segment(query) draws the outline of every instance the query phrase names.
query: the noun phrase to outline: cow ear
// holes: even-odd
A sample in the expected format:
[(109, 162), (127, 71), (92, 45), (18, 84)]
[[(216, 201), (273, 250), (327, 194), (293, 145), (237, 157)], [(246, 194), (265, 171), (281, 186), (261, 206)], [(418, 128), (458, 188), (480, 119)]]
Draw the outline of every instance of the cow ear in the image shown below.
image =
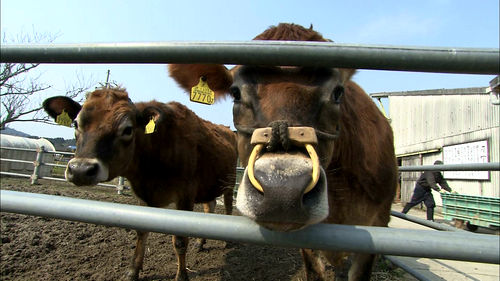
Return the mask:
[(339, 70), (341, 74), (341, 78), (343, 83), (344, 83), (350, 80), (354, 74), (355, 74), (357, 70), (355, 69), (340, 68)]
[[(152, 133), (157, 129), (155, 129), (157, 125), (157, 124), (164, 123), (167, 117), (168, 113), (158, 107), (153, 105), (154, 106), (148, 106), (143, 109), (139, 114), (138, 119), (138, 126), (139, 126), (145, 130), (147, 134)], [(153, 131), (148, 131), (151, 130)]]
[(191, 92), (191, 88), (195, 86), (199, 83), (201, 77), (205, 77), (208, 85), (211, 90), (214, 91), (216, 100), (228, 95), (229, 89), (232, 84), (232, 77), (229, 71), (224, 65), (208, 64), (170, 64), (168, 67), (169, 74), (178, 84), (178, 85), (189, 93)]
[(73, 121), (78, 114), (81, 109), (81, 105), (77, 102), (68, 97), (64, 96), (57, 96), (46, 99), (43, 103), (43, 107), (47, 114), (56, 120), (58, 116), (62, 114), (64, 110)]

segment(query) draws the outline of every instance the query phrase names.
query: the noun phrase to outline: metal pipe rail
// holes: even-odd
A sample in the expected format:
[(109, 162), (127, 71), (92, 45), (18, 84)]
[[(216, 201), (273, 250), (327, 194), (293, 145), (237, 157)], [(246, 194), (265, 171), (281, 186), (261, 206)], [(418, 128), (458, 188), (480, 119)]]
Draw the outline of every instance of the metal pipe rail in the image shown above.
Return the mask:
[(31, 175), (17, 173), (7, 172), (0, 171), (0, 175), (16, 176), (21, 177), (31, 178)]
[(24, 151), (37, 152), (37, 149), (22, 148), (10, 147), (0, 147), (0, 150), (13, 150)]
[[(84, 222), (102, 225), (187, 236), (286, 247), (319, 249), (419, 257), (435, 258), (492, 263), (500, 263), (500, 241), (496, 236), (451, 232), (441, 232), (422, 230), (413, 230), (377, 227), (319, 224), (292, 233), (271, 231), (261, 227), (246, 217), (198, 213), (87, 200), (40, 194), (2, 190), (0, 194), (0, 211), (10, 212)], [(459, 252), (456, 245), (461, 245)]]
[(447, 231), (458, 231), (467, 233), (469, 233), (464, 230), (453, 227), (445, 224), (439, 223), (434, 222), (409, 215), (399, 212), (391, 210), (391, 215), (399, 218), (419, 224), (428, 227), (438, 230)]
[(68, 155), (73, 156), (76, 154), (72, 152), (55, 151), (45, 151), (45, 153), (52, 154), (57, 154)]
[(373, 45), (343, 44), (327, 42), (267, 41), (248, 41), (232, 42), (168, 42), (134, 43), (64, 44), (38, 45), (9, 45), (1, 44), (0, 51), (2, 55), (0, 59), (2, 63), (213, 63), (259, 65), (274, 65), (315, 66), (429, 72), (484, 74), (499, 74), (500, 58), (499, 49), (491, 48), (458, 48)]
[(33, 164), (34, 162), (35, 161), (22, 160), (12, 159), (4, 158), (0, 158), (0, 162), (11, 162), (18, 163)]
[[(36, 152), (39, 150), (35, 149), (31, 149), (14, 147), (0, 147), (0, 150), (12, 150), (25, 151), (29, 151)], [(55, 151), (44, 151), (44, 153), (52, 154), (56, 154), (69, 155), (73, 156), (76, 153), (71, 152)]]
[[(398, 170), (401, 172), (426, 171), (430, 170), (431, 171), (500, 171), (500, 162), (491, 162), (487, 163), (480, 163), (458, 164), (454, 164), (432, 165), (408, 166), (398, 166)], [(237, 167), (237, 171), (244, 171), (245, 168), (241, 167)]]
[(66, 168), (68, 166), (66, 165), (61, 164), (49, 163), (41, 163), (45, 166), (49, 166), (58, 167)]
[[(391, 215), (409, 221), (428, 227), (438, 230), (445, 231), (456, 231), (464, 233), (469, 233), (464, 230), (460, 229), (444, 224), (430, 221), (413, 216), (401, 213), (402, 212), (392, 211), (391, 209)], [(383, 257), (387, 259), (394, 264), (404, 270), (417, 279), (421, 281), (426, 281), (431, 280), (422, 274), (417, 270), (416, 270), (404, 262), (406, 261), (400, 257), (396, 256), (384, 255)]]
[(414, 268), (408, 265), (399, 257), (386, 255), (384, 257), (394, 264), (407, 272), (418, 280), (423, 281), (432, 281), (432, 280), (428, 278), (423, 274)]
[(500, 171), (500, 162), (491, 162), (489, 163), (481, 163), (459, 164), (454, 164), (432, 165), (410, 166), (402, 166), (398, 167), (399, 171), (402, 172), (426, 171)]
[[(0, 172), (0, 175), (15, 176), (20, 177), (31, 178), (32, 176), (33, 175), (22, 174), (18, 173), (6, 172), (1, 171), (3, 172)], [(44, 176), (41, 176), (37, 178), (40, 179), (57, 181), (66, 182), (68, 181), (64, 178), (60, 178)], [(102, 183), (98, 183), (97, 186), (109, 187), (113, 188), (117, 188), (117, 186), (115, 185)]]
[[(68, 181), (64, 178), (60, 178), (44, 176), (42, 176), (38, 178), (40, 179), (49, 180), (57, 181), (66, 182)], [(118, 187), (116, 185), (101, 183), (95, 184), (98, 186), (109, 187), (114, 188)]]

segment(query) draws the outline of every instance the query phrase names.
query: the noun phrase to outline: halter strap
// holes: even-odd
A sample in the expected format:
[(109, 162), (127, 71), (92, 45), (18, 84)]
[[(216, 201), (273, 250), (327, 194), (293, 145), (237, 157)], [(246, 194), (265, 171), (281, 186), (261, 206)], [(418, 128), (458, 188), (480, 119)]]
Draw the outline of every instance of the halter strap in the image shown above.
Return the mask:
[[(324, 139), (322, 140), (332, 141), (338, 138), (340, 133), (338, 126), (337, 125), (336, 132), (334, 133), (328, 133), (321, 131), (317, 129), (314, 129), (318, 139)], [(241, 126), (242, 125), (235, 125), (236, 130), (240, 133), (242, 133), (251, 136), (257, 128)]]

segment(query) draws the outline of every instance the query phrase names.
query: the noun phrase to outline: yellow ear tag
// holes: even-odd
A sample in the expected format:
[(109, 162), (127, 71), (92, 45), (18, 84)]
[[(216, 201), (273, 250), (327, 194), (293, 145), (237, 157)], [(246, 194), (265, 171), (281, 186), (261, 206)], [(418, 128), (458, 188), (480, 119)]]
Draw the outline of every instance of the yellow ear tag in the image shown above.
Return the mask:
[(63, 110), (61, 114), (59, 114), (56, 118), (56, 123), (62, 125), (69, 127), (71, 126), (72, 120), (69, 116), (68, 113)]
[(200, 77), (199, 83), (191, 89), (190, 99), (191, 101), (210, 105), (214, 103), (214, 97), (215, 97), (214, 93), (209, 87), (204, 77)]
[(152, 117), (147, 125), (146, 124), (145, 130), (145, 134), (150, 134), (154, 132), (155, 128), (155, 123)]

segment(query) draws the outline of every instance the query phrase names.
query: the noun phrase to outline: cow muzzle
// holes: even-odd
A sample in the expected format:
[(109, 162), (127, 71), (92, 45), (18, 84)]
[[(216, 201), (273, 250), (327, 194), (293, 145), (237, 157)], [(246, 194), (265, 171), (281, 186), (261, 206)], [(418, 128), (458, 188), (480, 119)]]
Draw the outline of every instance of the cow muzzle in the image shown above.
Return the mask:
[(326, 178), (314, 146), (317, 142), (315, 130), (309, 127), (287, 127), (286, 137), (292, 150), (284, 152), (287, 148), (281, 150), (273, 151), (273, 137), (282, 133), (270, 128), (257, 129), (253, 132), (251, 143), (255, 145), (249, 158), (245, 175), (238, 191), (237, 206), (243, 214), (252, 218), (265, 227), (278, 230), (291, 230), (322, 221), (328, 214), (328, 206), (326, 190)]
[[(305, 142), (304, 146), (309, 156), (311, 161), (312, 167), (311, 177), (309, 182), (304, 190), (304, 193), (308, 193), (310, 191), (315, 187), (318, 182), (320, 175), (320, 168), (319, 159), (315, 150), (312, 144), (312, 137), (305, 137), (311, 134), (307, 134), (304, 132), (309, 131), (302, 128), (298, 128), (300, 133), (296, 134), (302, 136), (300, 137), (306, 140), (311, 140), (311, 142)], [(250, 181), (255, 188), (264, 194), (264, 189), (260, 183), (255, 177), (254, 167), (257, 156), (260, 154), (264, 147), (264, 143), (255, 143), (254, 147), (248, 161), (248, 176)], [(259, 129), (254, 132), (262, 135), (268, 135), (268, 130), (264, 129)], [(294, 128), (290, 128), (292, 132)]]
[(66, 180), (67, 180), (79, 186), (86, 185), (94, 185), (100, 182), (108, 180), (109, 172), (107, 166), (99, 160), (95, 158), (72, 158), (68, 163), (65, 173)]

